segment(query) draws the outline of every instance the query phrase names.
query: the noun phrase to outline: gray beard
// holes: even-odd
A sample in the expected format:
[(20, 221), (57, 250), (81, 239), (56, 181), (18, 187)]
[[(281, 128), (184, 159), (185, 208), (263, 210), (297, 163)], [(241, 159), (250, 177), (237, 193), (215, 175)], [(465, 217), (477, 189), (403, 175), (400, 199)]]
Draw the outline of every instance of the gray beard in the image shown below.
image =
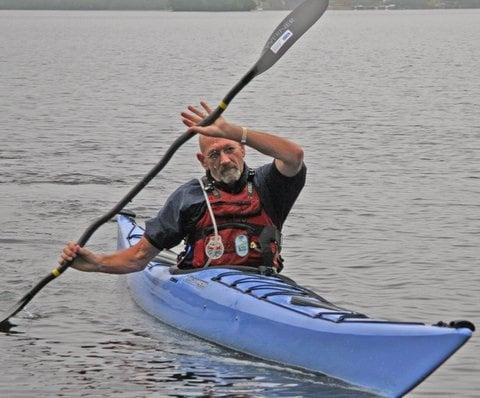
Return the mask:
[(228, 185), (232, 185), (233, 184), (239, 180), (242, 174), (242, 173), (239, 169), (235, 168), (230, 168), (220, 173), (220, 181)]

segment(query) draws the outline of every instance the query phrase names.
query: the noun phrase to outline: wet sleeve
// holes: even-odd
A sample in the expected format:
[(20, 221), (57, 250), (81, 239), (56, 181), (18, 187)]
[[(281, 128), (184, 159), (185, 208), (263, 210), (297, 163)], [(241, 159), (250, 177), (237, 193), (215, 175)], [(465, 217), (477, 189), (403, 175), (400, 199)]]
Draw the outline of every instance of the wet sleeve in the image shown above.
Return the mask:
[(307, 168), (304, 163), (300, 170), (295, 176), (289, 177), (283, 175), (277, 168), (274, 161), (256, 170), (257, 184), (260, 194), (267, 212), (272, 218), (275, 224), (280, 228), (283, 224), (294, 204), (305, 184)]
[(198, 207), (198, 199), (194, 200), (200, 195), (192, 195), (192, 186), (183, 186), (176, 190), (167, 200), (165, 204), (155, 217), (146, 221), (146, 227), (144, 237), (159, 250), (169, 249), (179, 244), (186, 235), (192, 211)]

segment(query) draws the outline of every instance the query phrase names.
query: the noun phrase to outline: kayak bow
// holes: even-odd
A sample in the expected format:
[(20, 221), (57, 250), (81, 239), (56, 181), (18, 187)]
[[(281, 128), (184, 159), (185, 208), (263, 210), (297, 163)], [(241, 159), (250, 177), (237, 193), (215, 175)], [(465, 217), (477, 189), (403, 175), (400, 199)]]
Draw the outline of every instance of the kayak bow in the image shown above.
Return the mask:
[[(249, 355), (300, 369), (321, 373), (385, 396), (402, 396), (419, 384), (465, 343), (472, 335), (473, 325), (467, 321), (451, 325), (433, 326), (411, 322), (395, 322), (371, 318), (365, 315), (336, 306), (310, 290), (285, 277), (259, 275), (250, 267), (214, 267), (197, 270), (182, 271), (172, 265), (171, 259), (161, 258), (150, 263), (145, 270), (127, 276), (128, 286), (134, 300), (147, 312), (165, 323), (201, 338)], [(130, 216), (118, 215), (118, 249), (127, 248), (139, 241), (144, 232)]]

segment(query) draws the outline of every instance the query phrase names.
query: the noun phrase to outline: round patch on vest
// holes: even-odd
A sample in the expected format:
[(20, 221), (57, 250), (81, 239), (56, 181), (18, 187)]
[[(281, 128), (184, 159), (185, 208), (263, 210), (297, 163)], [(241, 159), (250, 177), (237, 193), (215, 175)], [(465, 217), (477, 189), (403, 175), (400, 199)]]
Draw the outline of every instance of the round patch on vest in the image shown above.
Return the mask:
[(224, 246), (222, 241), (221, 236), (217, 235), (211, 237), (205, 247), (205, 252), (208, 258), (212, 259), (213, 260), (219, 259), (224, 253)]
[(249, 247), (248, 237), (244, 235), (238, 235), (235, 239), (235, 246), (236, 254), (241, 257), (244, 257), (248, 255)]

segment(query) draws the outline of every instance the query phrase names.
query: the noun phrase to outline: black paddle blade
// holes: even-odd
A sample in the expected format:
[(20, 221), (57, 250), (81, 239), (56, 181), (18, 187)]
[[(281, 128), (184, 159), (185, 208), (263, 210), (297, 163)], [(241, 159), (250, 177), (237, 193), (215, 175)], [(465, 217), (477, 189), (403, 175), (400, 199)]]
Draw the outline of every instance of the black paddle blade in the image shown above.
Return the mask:
[(260, 74), (267, 70), (276, 63), (289, 48), (317, 21), (321, 17), (328, 7), (329, 0), (306, 0), (294, 9), (278, 26), (268, 40), (263, 48), (261, 57), (255, 66), (256, 75)]
[(9, 322), (9, 319), (13, 317), (19, 313), (30, 301), (33, 297), (33, 295), (29, 293), (22, 297), (22, 299), (18, 301), (15, 305), (10, 308), (7, 314), (2, 314), (2, 320), (0, 323), (0, 331), (3, 332), (8, 332), (12, 326), (15, 326), (13, 324)]
[(8, 320), (13, 317), (24, 308), (43, 287), (48, 284), (51, 280), (55, 279), (58, 275), (52, 272), (45, 277), (26, 294), (13, 306), (10, 309), (6, 314), (2, 314), (2, 319), (0, 323), (0, 332), (8, 332), (13, 325)]
[(15, 325), (10, 322), (9, 319), (11, 317), (9, 317), (7, 318), (1, 322), (0, 323), (0, 333), (8, 333)]
[(0, 332), (4, 332), (5, 333), (9, 332), (11, 328), (15, 325), (10, 322), (9, 319), (14, 316), (24, 308), (24, 307), (30, 300), (25, 301), (25, 297), (24, 297), (12, 307), (9, 309), (8, 314), (2, 314), (2, 320), (0, 323)]

